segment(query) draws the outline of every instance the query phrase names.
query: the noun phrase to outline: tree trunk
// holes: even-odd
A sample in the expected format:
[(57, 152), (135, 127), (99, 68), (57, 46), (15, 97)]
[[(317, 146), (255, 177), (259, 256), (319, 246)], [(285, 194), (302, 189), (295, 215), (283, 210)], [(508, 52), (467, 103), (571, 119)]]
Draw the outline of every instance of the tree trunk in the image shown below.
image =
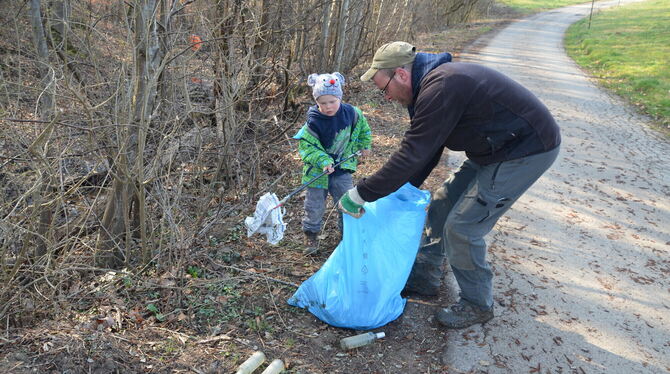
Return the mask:
[(133, 27), (134, 55), (133, 88), (128, 121), (131, 125), (119, 130), (121, 148), (114, 166), (114, 179), (103, 218), (102, 228), (98, 241), (98, 255), (95, 259), (99, 266), (116, 267), (129, 257), (128, 251), (133, 247), (133, 239), (139, 239), (142, 261), (146, 263), (150, 258), (150, 248), (146, 236), (145, 187), (144, 152), (147, 134), (156, 100), (158, 78), (164, 66), (162, 65), (164, 54), (158, 41), (156, 21), (157, 0), (138, 0), (133, 3), (134, 19)]
[(344, 70), (347, 71), (357, 65), (358, 59), (365, 43), (365, 35), (363, 31), (365, 27), (365, 21), (368, 17), (369, 10), (370, 6), (368, 0), (357, 0), (350, 8), (350, 13), (353, 19), (351, 23), (349, 42), (350, 41), (345, 49), (344, 66)]
[(337, 40), (338, 42), (336, 50), (336, 57), (334, 66), (334, 70), (338, 71), (342, 70), (342, 62), (344, 51), (345, 46), (347, 41), (347, 29), (349, 17), (349, 0), (343, 0), (341, 6), (339, 17), (338, 28)]
[(270, 0), (259, 0), (260, 3), (258, 7), (260, 14), (260, 20), (256, 37), (254, 43), (253, 51), (256, 64), (253, 73), (250, 83), (250, 87), (255, 87), (261, 79), (262, 76), (265, 70), (261, 61), (267, 57), (269, 49), (271, 27), (270, 26)]
[(332, 47), (330, 43), (330, 27), (332, 23), (332, 13), (335, 7), (337, 0), (333, 0), (324, 4), (322, 16), (322, 30), (320, 44), (322, 48), (322, 57), (319, 71), (324, 71), (330, 63), (330, 59)]
[(51, 46), (62, 62), (62, 67), (69, 72), (79, 84), (83, 84), (83, 79), (75, 64), (70, 59), (71, 54), (77, 53), (76, 47), (72, 43), (70, 39), (70, 31), (69, 21), (71, 13), (71, 6), (69, 0), (52, 0), (49, 5), (47, 28), (47, 33), (49, 40)]
[(33, 41), (37, 52), (38, 60), (38, 68), (41, 78), (44, 91), (40, 97), (39, 114), (42, 119), (48, 118), (53, 111), (53, 72), (50, 66), (49, 59), (49, 53), (41, 16), (41, 4), (40, 0), (30, 0), (30, 17), (33, 34)]
[[(39, 161), (40, 178), (38, 182), (40, 186), (33, 195), (34, 212), (33, 217), (37, 220), (36, 234), (32, 235), (33, 239), (26, 242), (34, 244), (34, 255), (37, 259), (47, 253), (48, 241), (46, 240), (47, 232), (51, 227), (53, 215), (53, 205), (50, 201), (50, 197), (53, 191), (53, 173), (47, 161), (49, 139), (53, 131), (53, 123), (50, 123), (31, 146), (30, 151)], [(42, 20), (40, 0), (30, 0), (30, 19), (32, 27), (33, 40), (37, 54), (38, 69), (40, 73), (43, 93), (40, 95), (37, 116), (43, 120), (51, 120), (54, 112), (54, 73), (49, 60), (49, 53)]]

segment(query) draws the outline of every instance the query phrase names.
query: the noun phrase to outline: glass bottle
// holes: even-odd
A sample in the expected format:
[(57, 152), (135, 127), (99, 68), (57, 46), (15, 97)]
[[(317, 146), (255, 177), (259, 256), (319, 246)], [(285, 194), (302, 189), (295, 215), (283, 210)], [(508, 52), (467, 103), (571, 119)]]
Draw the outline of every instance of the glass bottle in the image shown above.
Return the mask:
[(383, 332), (376, 333), (372, 332), (369, 332), (361, 334), (341, 339), (340, 344), (341, 348), (346, 350), (355, 348), (363, 346), (369, 344), (378, 339), (385, 337), (385, 333)]

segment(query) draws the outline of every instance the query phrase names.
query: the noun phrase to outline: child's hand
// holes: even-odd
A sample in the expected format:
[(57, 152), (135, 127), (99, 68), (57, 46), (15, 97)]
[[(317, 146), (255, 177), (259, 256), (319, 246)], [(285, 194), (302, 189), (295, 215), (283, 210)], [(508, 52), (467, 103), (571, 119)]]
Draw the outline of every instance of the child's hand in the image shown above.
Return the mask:
[(334, 172), (334, 168), (333, 168), (331, 163), (323, 168), (323, 171), (327, 173), (328, 174), (332, 174)]
[(370, 150), (368, 149), (362, 149), (364, 150), (360, 150), (360, 154), (359, 159), (367, 158), (370, 154)]

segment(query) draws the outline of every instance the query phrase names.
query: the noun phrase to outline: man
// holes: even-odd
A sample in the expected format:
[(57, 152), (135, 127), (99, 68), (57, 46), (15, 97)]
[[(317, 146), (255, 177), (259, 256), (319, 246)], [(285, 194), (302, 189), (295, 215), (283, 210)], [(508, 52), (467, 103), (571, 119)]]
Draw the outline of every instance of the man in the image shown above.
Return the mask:
[(445, 147), (455, 151), (465, 151), (467, 159), (434, 195), (428, 213), (426, 232), (406, 289), (422, 291), (426, 294), (436, 294), (445, 252), (460, 289), (460, 300), (450, 307), (439, 310), (436, 315), (437, 321), (448, 328), (463, 328), (493, 319), (492, 272), (486, 260), (485, 235), (491, 231), (497, 221), (526, 190), (549, 168), (558, 155), (560, 142), (559, 128), (546, 107), (528, 90), (505, 75), (481, 65), (451, 62), (451, 54), (417, 53), (412, 45), (404, 42), (393, 42), (381, 46), (375, 53), (370, 69), (360, 78), (364, 81), (372, 80), (387, 100), (394, 100), (407, 107), (411, 122), (399, 148), (375, 174), (362, 180), (339, 200), (338, 207), (345, 213), (359, 218), (364, 212), (362, 205), (388, 195), (407, 182), (419, 187), (437, 164)]

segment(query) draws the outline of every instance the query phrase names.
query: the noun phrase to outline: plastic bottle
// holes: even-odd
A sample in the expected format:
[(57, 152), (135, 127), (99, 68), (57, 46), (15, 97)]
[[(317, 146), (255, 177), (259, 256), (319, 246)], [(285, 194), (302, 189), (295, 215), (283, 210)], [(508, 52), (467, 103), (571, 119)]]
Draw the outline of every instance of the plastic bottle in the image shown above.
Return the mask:
[(385, 333), (383, 332), (376, 333), (372, 332), (361, 334), (341, 339), (340, 341), (340, 345), (342, 349), (351, 349), (363, 346), (371, 343), (377, 339), (385, 337)]
[(265, 361), (265, 353), (258, 351), (253, 353), (251, 357), (241, 364), (238, 368), (236, 374), (249, 374), (253, 372), (257, 368)]
[(270, 364), (261, 374), (277, 374), (282, 372), (285, 368), (283, 361), (279, 359), (274, 359)]

